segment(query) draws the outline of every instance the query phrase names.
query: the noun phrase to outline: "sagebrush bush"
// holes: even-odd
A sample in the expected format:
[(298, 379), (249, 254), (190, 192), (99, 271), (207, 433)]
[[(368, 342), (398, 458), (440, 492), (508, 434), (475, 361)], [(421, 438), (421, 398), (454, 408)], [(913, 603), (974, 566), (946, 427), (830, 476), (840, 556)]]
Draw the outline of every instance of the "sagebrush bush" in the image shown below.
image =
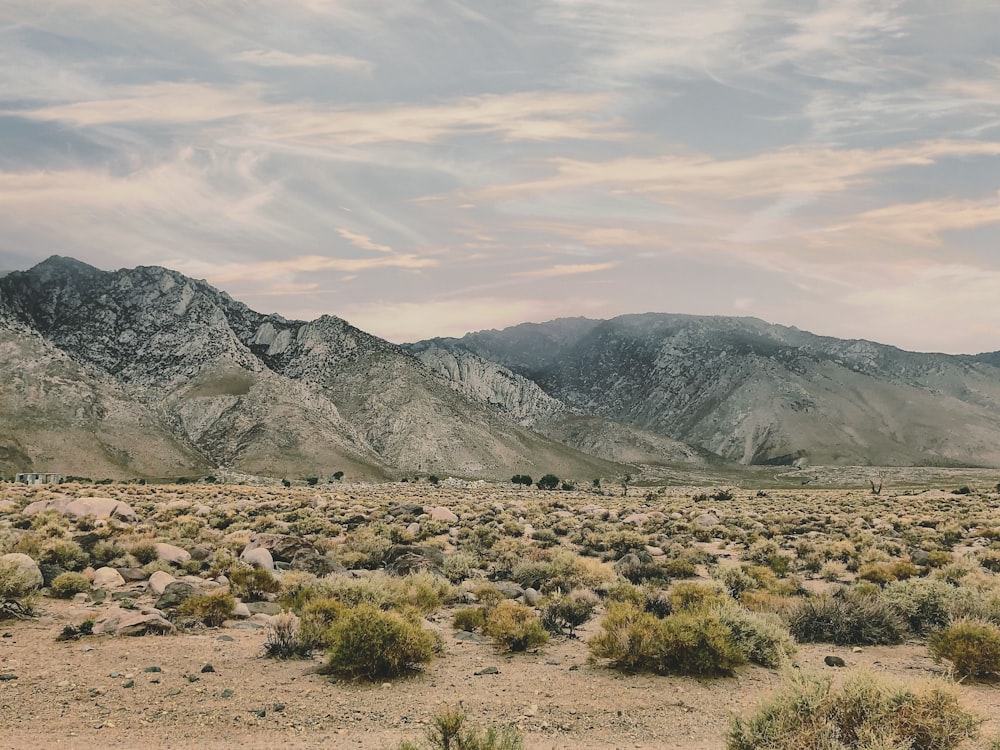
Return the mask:
[(893, 582), (885, 587), (882, 597), (905, 621), (910, 631), (916, 634), (924, 634), (934, 629), (944, 627), (952, 620), (959, 598), (958, 589), (942, 581), (925, 579), (910, 580)]
[[(514, 726), (507, 726), (499, 729), (491, 726), (482, 731), (472, 728), (466, 728), (467, 715), (461, 710), (447, 708), (433, 718), (426, 734), (426, 738), (431, 750), (524, 750), (523, 737)], [(397, 750), (420, 750), (420, 746), (404, 741)]]
[(370, 679), (397, 676), (431, 660), (435, 645), (433, 637), (421, 627), (416, 613), (406, 615), (392, 611), (383, 611), (369, 603), (347, 610), (331, 624), (327, 632), (329, 644), (326, 671), (333, 674)]
[(283, 659), (302, 658), (308, 657), (312, 650), (312, 644), (303, 640), (300, 636), (300, 625), (299, 618), (291, 613), (282, 613), (273, 618), (269, 625), (264, 647), (265, 655), (271, 658)]
[(730, 631), (733, 642), (748, 661), (770, 668), (777, 668), (787, 664), (795, 653), (795, 643), (786, 625), (777, 615), (753, 612), (738, 604), (727, 602), (717, 608), (720, 620)]
[(962, 676), (983, 676), (1000, 672), (1000, 627), (992, 623), (966, 619), (962, 619), (932, 633), (928, 640), (928, 646), (931, 653), (936, 659), (945, 659), (953, 663), (956, 673)]
[(456, 630), (460, 630), (468, 632), (473, 632), (482, 629), (486, 622), (487, 609), (484, 607), (468, 607), (456, 611), (452, 620), (452, 627)]
[(732, 633), (715, 613), (707, 610), (679, 612), (661, 619), (629, 603), (617, 603), (609, 606), (607, 613), (601, 624), (601, 632), (587, 643), (593, 658), (610, 660), (614, 666), (637, 671), (650, 671), (662, 674), (673, 672), (684, 674), (728, 674), (736, 667), (745, 663), (746, 659), (734, 641)]
[(178, 613), (181, 617), (190, 618), (209, 627), (221, 627), (225, 621), (233, 617), (236, 603), (232, 595), (223, 591), (216, 591), (202, 595), (192, 596), (181, 603), (178, 609)]
[(231, 568), (229, 573), (230, 593), (244, 601), (252, 602), (261, 600), (269, 593), (277, 593), (280, 589), (280, 581), (270, 572), (262, 568), (254, 568), (247, 566), (240, 566)]
[(310, 650), (319, 650), (329, 648), (329, 628), (347, 609), (344, 604), (333, 598), (320, 598), (311, 600), (301, 608), (298, 626), (298, 639)]
[(59, 575), (53, 580), (50, 587), (52, 595), (58, 598), (71, 598), (76, 594), (90, 591), (91, 583), (89, 579), (81, 573), (67, 572)]
[(800, 673), (792, 673), (787, 686), (748, 718), (734, 718), (727, 736), (727, 750), (889, 750), (949, 750), (975, 735), (979, 722), (961, 708), (953, 688), (941, 682), (912, 685), (893, 684), (865, 672), (851, 678), (838, 690), (832, 690), (830, 681)]
[(35, 590), (31, 580), (16, 563), (0, 561), (0, 619), (7, 617), (25, 615), (30, 613), (36, 598)]
[(902, 642), (905, 626), (900, 616), (882, 598), (848, 594), (844, 596), (822, 596), (809, 598), (798, 603), (787, 615), (789, 630), (798, 642), (823, 642), (841, 645), (892, 645)]
[(137, 560), (140, 565), (145, 565), (158, 559), (158, 554), (154, 543), (150, 541), (143, 541), (135, 543), (127, 551)]
[(542, 608), (542, 624), (548, 632), (555, 634), (561, 634), (568, 631), (571, 636), (575, 634), (575, 629), (591, 619), (599, 602), (598, 597), (591, 591), (584, 589), (579, 589), (567, 594), (555, 595), (547, 600)]
[(501, 651), (518, 652), (542, 646), (548, 641), (548, 634), (533, 609), (509, 600), (503, 600), (488, 612), (482, 632), (492, 639), (495, 647)]

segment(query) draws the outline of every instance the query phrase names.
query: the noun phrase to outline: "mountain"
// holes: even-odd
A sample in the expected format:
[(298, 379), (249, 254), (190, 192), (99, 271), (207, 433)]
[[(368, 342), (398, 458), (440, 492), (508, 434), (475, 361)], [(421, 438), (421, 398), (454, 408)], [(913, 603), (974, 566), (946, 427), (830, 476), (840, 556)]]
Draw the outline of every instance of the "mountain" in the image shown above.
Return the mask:
[(477, 355), (525, 378), (578, 414), (615, 421), (746, 464), (789, 464), (803, 460), (818, 464), (951, 465), (1000, 466), (1000, 355), (960, 356), (914, 353), (867, 341), (829, 338), (751, 318), (642, 314), (599, 320), (576, 318), (468, 334), (460, 339), (434, 339), (411, 347)]
[[(68, 418), (61, 410), (87, 399), (115, 404), (77, 425), (77, 440), (55, 444), (16, 407), (26, 388), (3, 381), (3, 423), (13, 427), (0, 435), (0, 461), (8, 449), (11, 465), (45, 467), (69, 473), (164, 476), (198, 472), (217, 467), (278, 476), (323, 476), (339, 469), (354, 477), (380, 478), (417, 471), (474, 476), (508, 477), (513, 473), (556, 473), (584, 478), (621, 475), (623, 466), (586, 455), (523, 427), (489, 407), (467, 397), (398, 346), (374, 337), (330, 315), (308, 323), (258, 313), (206, 283), (160, 267), (143, 267), (106, 272), (69, 258), (54, 256), (34, 268), (0, 277), (0, 320), (18, 344), (4, 347), (0, 364), (5, 372), (30, 372), (55, 356), (65, 370), (50, 378), (38, 397), (53, 410), (53, 429), (58, 433)], [(131, 435), (126, 454), (108, 451), (103, 464), (83, 457), (84, 433), (99, 445), (113, 431), (112, 412), (145, 429)], [(72, 388), (71, 397), (58, 391), (60, 383)]]

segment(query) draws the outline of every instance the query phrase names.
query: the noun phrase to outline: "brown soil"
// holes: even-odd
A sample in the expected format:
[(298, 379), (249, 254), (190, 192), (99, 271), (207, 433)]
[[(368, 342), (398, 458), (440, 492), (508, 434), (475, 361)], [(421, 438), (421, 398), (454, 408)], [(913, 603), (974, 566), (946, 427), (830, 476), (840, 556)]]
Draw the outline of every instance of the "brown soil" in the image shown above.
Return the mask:
[[(731, 714), (748, 712), (782, 682), (780, 673), (756, 667), (743, 668), (734, 678), (714, 679), (629, 675), (587, 663), (585, 639), (597, 631), (597, 619), (581, 631), (581, 639), (556, 639), (540, 652), (502, 657), (487, 643), (459, 640), (447, 625), (451, 612), (440, 612), (429, 625), (445, 638), (446, 654), (411, 678), (376, 685), (332, 680), (314, 672), (320, 661), (278, 661), (261, 657), (265, 630), (231, 627), (172, 636), (88, 637), (77, 641), (55, 642), (63, 626), (97, 615), (97, 606), (45, 600), (40, 619), (0, 624), (0, 674), (15, 674), (18, 679), (0, 682), (0, 747), (16, 749), (122, 747), (216, 748), (394, 748), (403, 740), (421, 741), (427, 721), (445, 705), (461, 705), (475, 724), (514, 723), (525, 733), (526, 748), (721, 748)], [(823, 656), (834, 653), (846, 659), (849, 668), (835, 672), (838, 679), (857, 669), (869, 668), (908, 681), (942, 672), (920, 644), (867, 649), (860, 653), (832, 646), (801, 645), (796, 662), (803, 669), (833, 671), (823, 665)], [(959, 687), (966, 708), (985, 718), (1000, 716), (1000, 692), (995, 685), (972, 683)], [(1000, 730), (995, 717), (984, 724), (979, 741), (968, 746), (985, 749)], [(476, 676), (475, 671), (496, 665), (500, 674)], [(216, 672), (200, 672), (210, 662)]]

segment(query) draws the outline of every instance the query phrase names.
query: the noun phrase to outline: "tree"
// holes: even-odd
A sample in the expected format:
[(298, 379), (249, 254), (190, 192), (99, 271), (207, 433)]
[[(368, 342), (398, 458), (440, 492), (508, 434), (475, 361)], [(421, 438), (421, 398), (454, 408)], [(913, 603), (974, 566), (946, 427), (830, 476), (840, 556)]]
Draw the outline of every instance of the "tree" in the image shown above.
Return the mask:
[(626, 474), (622, 481), (623, 492), (623, 496), (627, 496), (628, 488), (629, 483), (632, 481), (632, 477), (630, 474)]
[(331, 475), (331, 479), (334, 481), (340, 481), (343, 477), (345, 472), (341, 471), (337, 471)]
[(559, 486), (560, 482), (559, 478), (550, 473), (543, 476), (537, 483), (537, 488), (545, 490), (554, 490)]
[(533, 482), (532, 478), (528, 475), (522, 475), (518, 474), (513, 476), (510, 481), (514, 484), (518, 484), (530, 487)]
[(872, 494), (877, 496), (881, 493), (885, 479), (887, 475), (887, 471), (879, 471), (874, 476), (869, 478)]

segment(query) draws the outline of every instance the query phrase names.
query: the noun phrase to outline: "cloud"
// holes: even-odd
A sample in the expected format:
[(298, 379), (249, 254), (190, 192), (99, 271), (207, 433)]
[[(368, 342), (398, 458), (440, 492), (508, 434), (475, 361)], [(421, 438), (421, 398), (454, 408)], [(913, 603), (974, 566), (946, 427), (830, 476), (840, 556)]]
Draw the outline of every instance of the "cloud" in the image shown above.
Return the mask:
[(338, 228), (337, 231), (339, 235), (356, 247), (362, 249), (385, 253), (393, 253), (392, 248), (386, 245), (376, 243), (371, 240), (371, 238), (365, 235), (353, 232), (343, 228)]
[(602, 263), (582, 264), (559, 264), (544, 268), (518, 272), (516, 275), (524, 277), (543, 278), (595, 273), (612, 269), (619, 265), (618, 262), (606, 262)]
[(256, 49), (242, 52), (233, 56), (234, 60), (264, 67), (315, 68), (331, 68), (370, 75), (376, 67), (373, 62), (349, 55), (314, 53), (297, 53), (287, 52), (271, 49)]

